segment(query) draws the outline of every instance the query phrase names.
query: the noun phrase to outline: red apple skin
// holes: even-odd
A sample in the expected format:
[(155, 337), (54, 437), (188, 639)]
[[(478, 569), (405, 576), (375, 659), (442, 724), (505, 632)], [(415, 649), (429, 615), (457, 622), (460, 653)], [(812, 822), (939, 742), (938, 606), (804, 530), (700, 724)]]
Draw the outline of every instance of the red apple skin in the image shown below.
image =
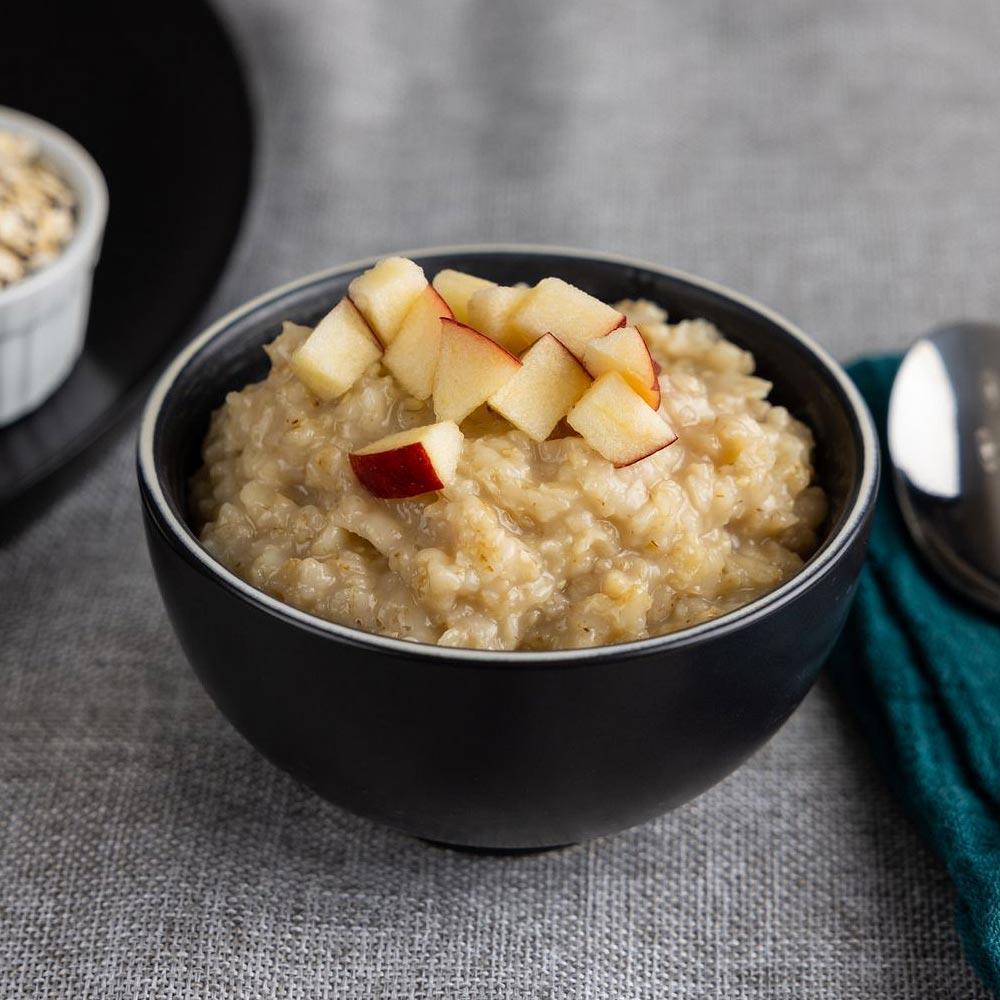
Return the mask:
[(465, 335), (473, 337), (480, 341), (484, 341), (491, 347), (510, 358), (519, 365), (521, 363), (519, 358), (509, 350), (479, 331), (468, 325), (460, 322), (456, 319), (443, 316), (442, 323)]
[(671, 440), (666, 442), (662, 445), (635, 457), (626, 462), (614, 463), (614, 468), (625, 468), (673, 445), (678, 439), (677, 434)]
[(381, 339), (378, 334), (365, 317), (357, 305), (346, 293), (343, 298), (351, 305), (366, 327), (368, 331), (384, 353), (386, 346)]
[(350, 454), (349, 459), (351, 467), (359, 481), (375, 496), (381, 499), (404, 499), (441, 489), (443, 485), (422, 443), (414, 443), (395, 449), (366, 455)]
[[(650, 407), (655, 410), (659, 409), (662, 397), (661, 389), (658, 378), (662, 370), (661, 366), (653, 356), (645, 339), (640, 332), (636, 330), (644, 348), (652, 373), (650, 381), (646, 388), (652, 397), (650, 400), (643, 397)], [(592, 339), (600, 340), (623, 328), (628, 323), (620, 323), (601, 337)], [(590, 375), (596, 379), (599, 373), (588, 368), (581, 359), (581, 363)]]
[(430, 283), (428, 287), (433, 293), (433, 297), (436, 299), (441, 319), (455, 319), (454, 314), (444, 299)]

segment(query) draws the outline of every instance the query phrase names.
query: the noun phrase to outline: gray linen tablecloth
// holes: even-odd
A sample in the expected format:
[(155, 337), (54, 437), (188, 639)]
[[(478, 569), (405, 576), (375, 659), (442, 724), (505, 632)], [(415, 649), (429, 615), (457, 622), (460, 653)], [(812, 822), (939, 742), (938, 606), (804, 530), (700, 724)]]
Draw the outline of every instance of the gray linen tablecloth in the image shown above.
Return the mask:
[[(687, 807), (621, 836), (550, 854), (509, 858), (474, 857), (429, 847), (327, 806), (259, 758), (218, 715), (187, 668), (162, 611), (143, 548), (131, 461), (133, 425), (82, 484), (3, 550), (0, 565), (0, 997), (536, 998), (970, 998), (984, 995), (964, 965), (951, 923), (951, 887), (883, 786), (848, 714), (823, 683), (773, 742), (726, 782)], [(386, 250), (460, 241), (534, 241), (610, 249), (685, 268), (743, 289), (794, 318), (840, 357), (900, 346), (929, 325), (958, 315), (1000, 317), (1000, 141), (1000, 8), (994, 0), (703, 2), (442, 2), (226, 0), (225, 10), (245, 50), (262, 116), (258, 190), (240, 248), (205, 319), (300, 272)]]

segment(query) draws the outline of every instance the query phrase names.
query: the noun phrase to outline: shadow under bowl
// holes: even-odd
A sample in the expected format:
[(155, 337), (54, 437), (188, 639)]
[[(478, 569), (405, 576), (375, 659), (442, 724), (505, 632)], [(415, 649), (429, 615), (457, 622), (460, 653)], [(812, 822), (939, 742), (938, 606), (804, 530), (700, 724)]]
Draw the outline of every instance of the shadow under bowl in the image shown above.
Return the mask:
[(822, 546), (798, 575), (765, 597), (719, 619), (669, 635), (592, 649), (545, 652), (484, 652), (404, 642), (321, 621), (253, 589), (207, 555), (188, 522), (187, 483), (197, 466), (210, 414), (230, 391), (265, 376), (267, 363), (261, 347), (278, 333), (282, 319), (312, 325), (343, 295), (350, 280), (374, 261), (364, 261), (320, 273), (267, 293), (222, 319), (190, 344), (168, 368), (149, 397), (140, 432), (138, 471), (148, 543), (160, 589), (181, 645), (210, 696), (235, 727), (272, 761), (345, 809), (430, 841), (487, 849), (532, 849), (576, 842), (626, 829), (687, 801), (723, 778), (775, 733), (809, 690), (844, 623), (861, 566), (878, 480), (878, 447), (869, 414), (849, 379), (821, 348), (771, 311), (712, 283), (647, 263), (546, 247), (450, 247), (409, 253), (430, 273), (449, 266), (510, 284), (556, 274), (606, 301), (643, 297), (665, 306), (672, 318), (705, 317), (757, 358), (758, 372), (775, 386), (771, 397), (813, 428), (818, 479), (827, 491), (831, 507)]

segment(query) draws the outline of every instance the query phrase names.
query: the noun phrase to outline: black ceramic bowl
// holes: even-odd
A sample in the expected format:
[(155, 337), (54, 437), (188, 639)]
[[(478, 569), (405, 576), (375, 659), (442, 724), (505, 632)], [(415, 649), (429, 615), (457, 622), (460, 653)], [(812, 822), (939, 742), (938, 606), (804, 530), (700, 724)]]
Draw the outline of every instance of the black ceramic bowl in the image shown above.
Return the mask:
[(284, 318), (311, 325), (334, 304), (370, 260), (319, 273), (268, 293), (225, 317), (188, 346), (163, 374), (146, 405), (139, 447), (139, 478), (149, 546), (162, 595), (183, 648), (210, 695), (236, 728), (266, 756), (339, 806), (423, 838), (465, 846), (508, 849), (554, 846), (620, 831), (688, 800), (728, 774), (777, 730), (809, 690), (845, 619), (862, 561), (878, 476), (878, 451), (870, 417), (854, 386), (827, 354), (779, 316), (727, 290), (688, 275), (616, 257), (532, 247), (473, 247), (410, 253), (430, 273), (450, 266), (509, 283), (559, 275), (607, 301), (642, 296), (665, 306), (673, 319), (703, 316), (756, 356), (760, 373), (775, 383), (773, 398), (809, 424), (816, 434), (818, 475), (832, 502), (825, 541), (802, 572), (768, 596), (715, 621), (662, 637), (586, 650), (508, 653), (442, 648), (381, 637), (316, 619), (255, 590), (208, 556), (189, 525), (186, 493), (210, 414), (229, 391), (264, 376), (267, 365), (261, 346), (276, 335)]

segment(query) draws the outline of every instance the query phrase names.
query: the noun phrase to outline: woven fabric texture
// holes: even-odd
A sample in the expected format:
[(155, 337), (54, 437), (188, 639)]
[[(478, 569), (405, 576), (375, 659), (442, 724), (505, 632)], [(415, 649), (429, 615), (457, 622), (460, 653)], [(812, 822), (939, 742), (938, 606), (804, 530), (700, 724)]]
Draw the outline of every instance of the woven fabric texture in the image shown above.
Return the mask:
[[(257, 756), (218, 715), (184, 662), (159, 603), (141, 536), (132, 466), (132, 425), (77, 487), (3, 548), (0, 558), (0, 997), (7, 998), (488, 998), (573, 1000), (802, 998), (962, 1000), (986, 996), (964, 963), (952, 924), (952, 887), (886, 790), (850, 715), (823, 682), (770, 745), (724, 783), (683, 809), (620, 836), (534, 857), (477, 857), (430, 847), (355, 818), (317, 799)], [(257, 195), (238, 250), (205, 319), (303, 271), (391, 249), (467, 241), (528, 241), (602, 248), (671, 264), (738, 287), (786, 313), (840, 356), (898, 348), (929, 325), (957, 315), (1000, 316), (997, 116), (1000, 111), (1000, 8), (991, 0), (696, 2), (554, 0), (550, 1), (225, 0), (224, 10), (246, 54), (262, 123)]]

